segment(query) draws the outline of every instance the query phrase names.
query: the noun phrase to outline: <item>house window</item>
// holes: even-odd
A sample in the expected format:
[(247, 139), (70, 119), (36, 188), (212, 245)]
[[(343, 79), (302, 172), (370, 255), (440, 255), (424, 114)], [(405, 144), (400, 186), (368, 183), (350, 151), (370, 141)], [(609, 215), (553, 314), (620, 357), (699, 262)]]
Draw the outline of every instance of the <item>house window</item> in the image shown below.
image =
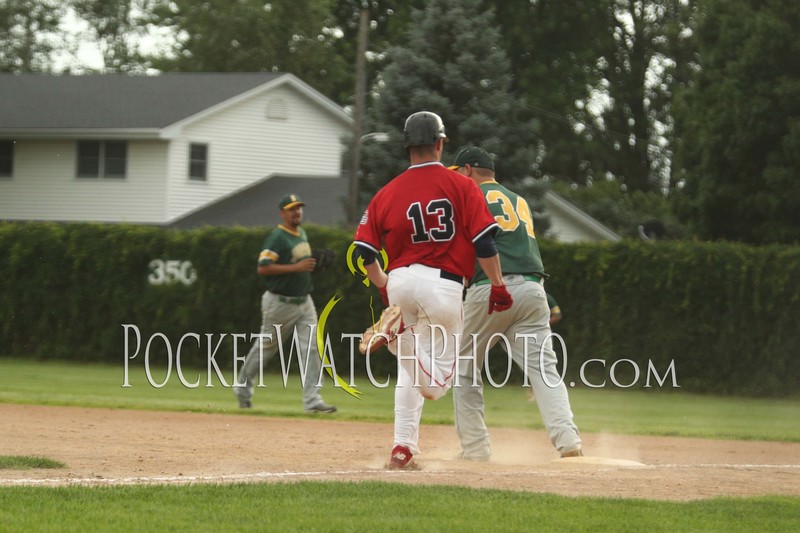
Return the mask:
[(208, 154), (208, 144), (191, 143), (190, 147), (189, 164), (189, 179), (192, 180), (205, 181), (207, 178)]
[(126, 178), (127, 143), (123, 141), (116, 141), (114, 142), (104, 142), (105, 151), (104, 156), (104, 171), (103, 176), (109, 178)]
[(0, 140), (0, 177), (12, 177), (13, 174), (14, 141)]
[(77, 178), (126, 178), (127, 145), (127, 141), (78, 141), (77, 150)]

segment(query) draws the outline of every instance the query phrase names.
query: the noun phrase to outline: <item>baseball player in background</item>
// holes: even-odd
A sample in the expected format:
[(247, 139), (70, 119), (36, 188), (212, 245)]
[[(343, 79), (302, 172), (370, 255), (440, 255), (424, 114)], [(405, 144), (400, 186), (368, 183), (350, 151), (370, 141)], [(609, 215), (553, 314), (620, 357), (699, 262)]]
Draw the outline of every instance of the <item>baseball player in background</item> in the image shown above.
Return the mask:
[(314, 339), (317, 315), (310, 293), (312, 289), (311, 274), (316, 265), (305, 231), (301, 226), (304, 204), (297, 195), (288, 194), (279, 201), (279, 214), (283, 221), (266, 238), (258, 258), (257, 273), (265, 277), (267, 290), (263, 293), (261, 306), (262, 312), (261, 334), (271, 334), (271, 339), (256, 340), (245, 359), (233, 389), (241, 408), (251, 408), (254, 385), (264, 366), (277, 353), (280, 341), (292, 343), (295, 330), (298, 340), (296, 353), (301, 369), (305, 370), (303, 382), (303, 405), (307, 412), (331, 413), (336, 411), (336, 407), (325, 403), (320, 394), (319, 386), (321, 361)]
[[(464, 279), (472, 276), (476, 258), (491, 285), (487, 285), (487, 299), (483, 311), (484, 315), (510, 308), (512, 300), (503, 283), (499, 261), (493, 238), (497, 225), (475, 183), (444, 167), (440, 162), (446, 137), (444, 124), (439, 116), (423, 110), (409, 116), (404, 125), (405, 145), (411, 166), (376, 193), (363, 215), (354, 238), (370, 281), (380, 289), (384, 303), (399, 306), (404, 326), (393, 349), (400, 366), (395, 393), (394, 443), (388, 467), (396, 469), (412, 469), (418, 467), (412, 456), (419, 453), (418, 443), (420, 419), (425, 399), (438, 400), (450, 388), (454, 372), (456, 350), (454, 334), (460, 334), (463, 326), (462, 295)], [(383, 246), (388, 256), (387, 274), (375, 259)]]
[[(464, 302), (465, 326), (459, 359), (457, 383), (453, 387), (456, 430), (461, 442), (463, 458), (480, 461), (488, 460), (491, 455), (489, 436), (484, 420), (484, 402), (481, 372), (486, 352), (501, 338), (493, 335), (500, 333), (507, 339), (511, 348), (511, 358), (528, 376), (546, 429), (552, 443), (562, 457), (582, 456), (582, 445), (578, 429), (574, 423), (567, 390), (557, 369), (557, 360), (550, 337), (550, 310), (543, 284), (546, 276), (536, 238), (530, 209), (526, 200), (495, 181), (494, 164), (489, 154), (480, 148), (470, 147), (458, 153), (451, 168), (473, 180), (480, 188), (500, 230), (496, 237), (496, 245), (501, 259), (503, 278), (514, 301), (510, 311), (486, 316), (484, 310), (490, 294), (488, 277), (479, 264), (470, 283)], [(467, 342), (472, 335), (475, 343)]]
[(560, 306), (556, 300), (551, 293), (547, 293), (548, 306), (550, 310), (550, 314), (549, 323), (551, 326), (561, 321), (563, 316)]

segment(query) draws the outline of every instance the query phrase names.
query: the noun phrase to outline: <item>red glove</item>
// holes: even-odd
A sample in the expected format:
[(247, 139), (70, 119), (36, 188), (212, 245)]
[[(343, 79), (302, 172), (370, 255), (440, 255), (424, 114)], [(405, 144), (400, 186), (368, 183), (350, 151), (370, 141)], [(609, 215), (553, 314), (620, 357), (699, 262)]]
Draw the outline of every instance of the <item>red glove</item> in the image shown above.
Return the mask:
[(505, 285), (492, 285), (489, 300), (489, 305), (488, 314), (491, 314), (495, 311), (501, 312), (510, 308), (513, 304), (513, 300), (511, 296), (508, 292)]
[(380, 295), (384, 306), (388, 307), (389, 305), (389, 300), (386, 286), (379, 288)]

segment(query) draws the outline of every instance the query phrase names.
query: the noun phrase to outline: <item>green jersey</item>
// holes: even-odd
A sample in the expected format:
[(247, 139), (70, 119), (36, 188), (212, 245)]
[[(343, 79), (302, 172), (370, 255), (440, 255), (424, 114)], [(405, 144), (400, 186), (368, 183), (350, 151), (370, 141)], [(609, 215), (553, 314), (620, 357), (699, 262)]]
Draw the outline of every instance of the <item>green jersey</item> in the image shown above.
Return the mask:
[[(300, 226), (296, 232), (279, 224), (265, 239), (258, 261), (258, 266), (273, 264), (292, 264), (311, 256), (311, 250), (305, 230)], [(266, 286), (268, 291), (285, 296), (304, 296), (310, 293), (312, 289), (311, 272), (297, 272), (284, 274), (266, 276)]]
[[(495, 181), (491, 180), (479, 185), (487, 202), (490, 211), (500, 228), (495, 238), (503, 274), (527, 274), (544, 275), (544, 269), (534, 230), (533, 220), (529, 206), (525, 199)], [(478, 264), (472, 279), (472, 283), (487, 279), (486, 275)]]

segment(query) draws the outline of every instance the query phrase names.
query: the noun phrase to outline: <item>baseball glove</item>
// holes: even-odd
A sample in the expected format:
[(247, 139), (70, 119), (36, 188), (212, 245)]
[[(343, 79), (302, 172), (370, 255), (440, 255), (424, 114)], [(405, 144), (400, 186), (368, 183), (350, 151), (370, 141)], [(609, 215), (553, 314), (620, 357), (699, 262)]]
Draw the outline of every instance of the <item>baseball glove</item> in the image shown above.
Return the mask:
[(359, 351), (363, 354), (371, 353), (392, 341), (404, 330), (404, 325), (400, 308), (396, 304), (384, 309), (378, 321), (366, 330), (359, 345)]
[(335, 262), (336, 258), (336, 253), (333, 249), (321, 248), (312, 250), (312, 257), (317, 261), (313, 271), (314, 273), (324, 270)]

